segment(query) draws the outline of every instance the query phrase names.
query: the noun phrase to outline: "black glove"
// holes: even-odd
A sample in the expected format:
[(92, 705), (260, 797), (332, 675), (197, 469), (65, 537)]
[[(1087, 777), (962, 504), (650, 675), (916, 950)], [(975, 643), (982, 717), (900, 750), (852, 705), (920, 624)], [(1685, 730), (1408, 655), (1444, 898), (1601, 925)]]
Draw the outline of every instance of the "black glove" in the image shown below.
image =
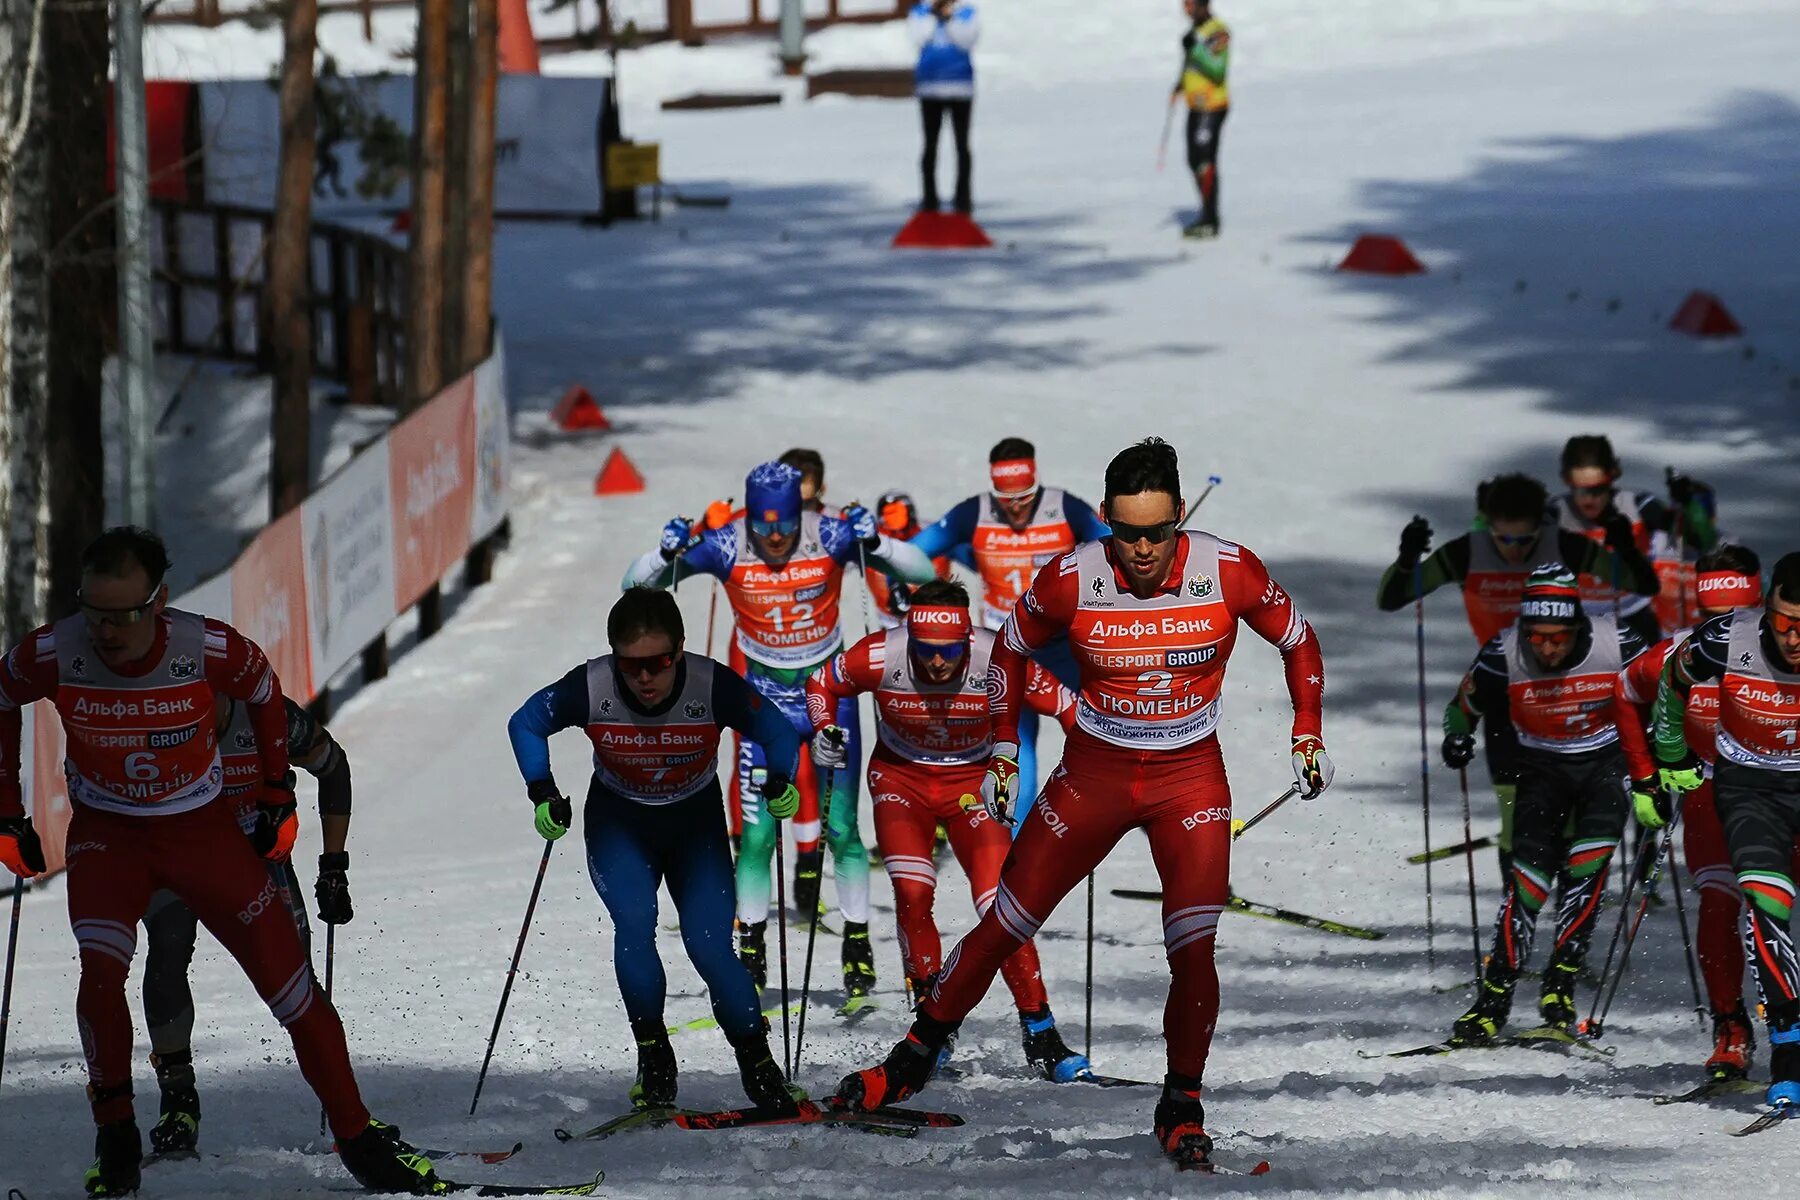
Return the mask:
[(910, 598), (912, 590), (910, 585), (896, 581), (890, 585), (888, 606), (891, 614), (897, 617), (904, 617), (909, 613), (911, 603)]
[(1622, 514), (1615, 512), (1604, 520), (1606, 546), (1617, 553), (1623, 553), (1636, 550), (1637, 546), (1631, 520)]
[(572, 826), (572, 805), (569, 799), (560, 793), (552, 777), (540, 780), (530, 781), (527, 786), (528, 796), (534, 807), (534, 823), (540, 835), (551, 841), (559, 839)]
[(1452, 733), (1446, 736), (1442, 745), (1442, 758), (1446, 765), (1454, 769), (1464, 768), (1474, 757), (1476, 741), (1472, 734)]
[(285, 861), (291, 852), (298, 833), (297, 805), (294, 796), (295, 776), (291, 768), (281, 779), (264, 781), (264, 799), (259, 804), (250, 838), (254, 848), (261, 857), (276, 862)]
[(42, 874), (47, 868), (40, 840), (28, 817), (0, 818), (0, 862), (15, 874), (24, 877)]
[(1409, 565), (1417, 563), (1424, 555), (1430, 545), (1433, 534), (1433, 529), (1424, 517), (1416, 515), (1402, 531), (1399, 547), (1399, 559)]
[(315, 887), (315, 894), (319, 919), (330, 925), (343, 925), (352, 921), (354, 912), (347, 880), (348, 852), (321, 853), (318, 862), (318, 875)]

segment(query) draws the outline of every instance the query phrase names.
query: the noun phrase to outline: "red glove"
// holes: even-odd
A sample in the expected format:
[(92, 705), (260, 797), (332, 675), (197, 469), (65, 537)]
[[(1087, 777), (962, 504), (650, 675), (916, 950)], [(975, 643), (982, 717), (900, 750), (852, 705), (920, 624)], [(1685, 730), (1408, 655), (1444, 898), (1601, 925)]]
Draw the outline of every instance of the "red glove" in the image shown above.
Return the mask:
[(0, 818), (0, 862), (17, 877), (30, 878), (45, 872), (46, 864), (40, 840), (28, 818), (22, 817)]
[(292, 852), (299, 830), (296, 801), (294, 797), (295, 775), (290, 769), (282, 779), (265, 781), (264, 797), (259, 805), (254, 826), (250, 835), (253, 846), (259, 855), (273, 862), (285, 862)]

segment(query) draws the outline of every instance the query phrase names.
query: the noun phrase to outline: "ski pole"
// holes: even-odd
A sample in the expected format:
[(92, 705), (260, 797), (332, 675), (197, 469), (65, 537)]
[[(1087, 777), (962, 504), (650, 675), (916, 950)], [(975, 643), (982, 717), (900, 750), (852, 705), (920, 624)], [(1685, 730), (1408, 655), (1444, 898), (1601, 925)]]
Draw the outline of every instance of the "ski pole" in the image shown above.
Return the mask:
[(1179, 526), (1184, 529), (1214, 489), (1222, 483), (1222, 478), (1218, 474), (1209, 475), (1207, 485), (1194, 502), (1188, 506)]
[(1672, 860), (1670, 866), (1679, 928), (1683, 942), (1684, 963), (1689, 977), (1696, 1015), (1704, 1027), (1708, 1011), (1703, 998), (1695, 964), (1695, 955), (1687, 918), (1678, 864)]
[(1597, 1019), (1590, 1022), (1589, 1037), (1598, 1038), (1603, 1030), (1606, 1018), (1628, 967), (1630, 954), (1647, 911), (1652, 886), (1658, 878), (1670, 852), (1675, 822), (1672, 818), (1659, 841), (1655, 861), (1640, 895), (1637, 910), (1633, 916), (1629, 932), (1626, 936), (1618, 970), (1613, 976), (1605, 1000)]
[(3, 1073), (8, 1023), (9, 1023), (16, 950), (20, 921), (24, 883), (24, 878), (16, 875), (12, 888), (10, 924), (5, 961), (3, 989), (0, 989), (0, 1080), (3, 1080)]
[[(794, 1063), (791, 1025), (787, 927), (786, 885), (785, 874), (784, 823), (775, 819), (775, 843), (779, 974), (783, 1020), (784, 1073), (791, 1079)], [(803, 1004), (800, 1015), (802, 1037), (804, 1029), (805, 1010)], [(765, 799), (764, 812), (768, 815)]]
[(1579, 1030), (1584, 1037), (1599, 1038), (1603, 1025), (1600, 1010), (1601, 992), (1605, 987), (1626, 926), (1631, 904), (1645, 856), (1651, 852), (1651, 846), (1647, 844), (1640, 850), (1636, 861), (1629, 864), (1620, 904), (1620, 914), (1600, 973), (1601, 985), (1596, 991), (1587, 1020), (1581, 1023)]
[(1165, 114), (1165, 120), (1158, 148), (1157, 165), (1157, 170), (1160, 174), (1165, 169), (1167, 145), (1173, 127), (1178, 93), (1171, 95)]
[(1259, 823), (1300, 792), (1300, 785), (1297, 780), (1277, 798), (1248, 820), (1241, 821), (1233, 819), (1231, 823), (1231, 837), (1234, 841)]
[[(806, 1020), (810, 991), (810, 981), (819, 923), (817, 909), (809, 915), (810, 924), (802, 977), (801, 1002), (794, 1056), (794, 1067), (798, 1070), (803, 1049)], [(821, 803), (821, 836), (828, 840), (830, 835), (829, 821), (832, 797), (836, 778), (836, 768), (819, 773), (823, 797)]]
[(1084, 1057), (1092, 1060), (1092, 1040), (1094, 936), (1095, 894), (1095, 875), (1090, 871), (1087, 881), (1087, 923), (1084, 1052)]
[(1474, 959), (1475, 977), (1480, 980), (1482, 973), (1482, 954), (1474, 860), (1474, 840), (1471, 835), (1471, 806), (1466, 766), (1459, 769), (1461, 792), (1463, 825), (1465, 836), (1468, 893), (1470, 906), (1471, 932)]
[(859, 567), (862, 573), (860, 580), (863, 586), (861, 590), (862, 602), (862, 635), (867, 637), (873, 625), (871, 598), (868, 583), (868, 572), (865, 547), (859, 542), (857, 547)]
[(519, 935), (506, 978), (469, 1112), (471, 1116), (475, 1113), (485, 1081), (510, 994), (554, 846), (554, 841), (546, 840)]
[[(332, 998), (336, 925), (326, 922), (326, 944), (324, 994), (328, 1005)], [(323, 1138), (327, 1131), (327, 1113), (322, 1105), (320, 1111), (320, 1134)]]
[(708, 657), (712, 656), (718, 597), (720, 586), (715, 577), (711, 590), (709, 604), (706, 644)]
[[(1429, 853), (1431, 846), (1429, 751), (1428, 747), (1425, 657), (1425, 633), (1423, 559), (1414, 565), (1416, 648), (1419, 713), (1422, 818), (1424, 838), (1424, 850)], [(1427, 856), (1425, 863), (1427, 922), (1428, 973), (1435, 970), (1435, 935), (1434, 892), (1431, 861)]]

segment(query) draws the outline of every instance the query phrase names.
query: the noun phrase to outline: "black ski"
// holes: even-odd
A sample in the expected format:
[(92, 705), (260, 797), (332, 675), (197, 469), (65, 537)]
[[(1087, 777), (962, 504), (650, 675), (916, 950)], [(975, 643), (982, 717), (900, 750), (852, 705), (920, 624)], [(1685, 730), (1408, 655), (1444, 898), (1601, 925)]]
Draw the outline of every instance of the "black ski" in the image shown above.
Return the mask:
[(1800, 1110), (1792, 1105), (1779, 1105), (1770, 1108), (1745, 1127), (1729, 1131), (1736, 1137), (1743, 1137), (1762, 1132), (1788, 1120), (1792, 1120)]
[(1422, 1056), (1440, 1056), (1467, 1049), (1491, 1048), (1490, 1046), (1471, 1043), (1455, 1043), (1444, 1041), (1401, 1050), (1388, 1052), (1357, 1050), (1358, 1056), (1363, 1059), (1402, 1058)]
[(529, 1184), (504, 1184), (461, 1182), (439, 1178), (437, 1189), (432, 1194), (467, 1194), (480, 1197), (533, 1196), (591, 1196), (597, 1193), (604, 1179), (604, 1172), (599, 1172), (586, 1182), (555, 1185)]
[(1685, 1092), (1677, 1094), (1639, 1094), (1640, 1098), (1650, 1098), (1655, 1105), (1702, 1102), (1716, 1098), (1761, 1092), (1766, 1087), (1764, 1083), (1745, 1078), (1721, 1078), (1709, 1080)]
[(1482, 836), (1469, 841), (1408, 856), (1406, 860), (1409, 864), (1418, 865), (1443, 860), (1490, 847), (1495, 843), (1491, 836)]
[(560, 1127), (552, 1131), (558, 1142), (590, 1140), (600, 1140), (628, 1130), (657, 1128), (673, 1123), (676, 1117), (682, 1110), (675, 1107), (645, 1107), (617, 1116), (586, 1130), (575, 1132)]
[[(1231, 895), (1228, 899), (1228, 910), (1241, 914), (1293, 925), (1325, 933), (1363, 940), (1379, 940), (1385, 937), (1384, 932), (1315, 916)], [(1111, 889), (1111, 894), (1121, 898), (1157, 902), (1163, 899), (1162, 891), (1131, 889)]]
[[(504, 1163), (522, 1150), (524, 1142), (517, 1142), (511, 1149), (503, 1151), (486, 1151), (425, 1147), (414, 1147), (414, 1153), (434, 1163), (463, 1160), (491, 1165)], [(169, 1162), (196, 1161), (202, 1158), (223, 1159), (226, 1155), (215, 1153), (203, 1154), (195, 1149), (150, 1153), (141, 1160), (141, 1166), (147, 1166)], [(323, 1147), (314, 1144), (303, 1148), (302, 1153), (324, 1155), (337, 1155), (335, 1144)]]
[(1150, 1087), (1158, 1085), (1148, 1081), (1098, 1074), (1089, 1069), (1075, 1075), (1073, 1082), (1092, 1084), (1104, 1088), (1131, 1087)]

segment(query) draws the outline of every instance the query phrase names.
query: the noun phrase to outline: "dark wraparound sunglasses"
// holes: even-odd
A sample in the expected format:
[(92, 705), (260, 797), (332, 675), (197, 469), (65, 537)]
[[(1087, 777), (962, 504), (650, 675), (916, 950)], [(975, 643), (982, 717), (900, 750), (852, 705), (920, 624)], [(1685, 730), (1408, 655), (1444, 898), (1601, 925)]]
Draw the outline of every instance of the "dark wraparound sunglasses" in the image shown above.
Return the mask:
[(162, 590), (159, 583), (146, 600), (137, 605), (121, 609), (100, 607), (87, 603), (81, 594), (77, 592), (77, 603), (79, 611), (90, 624), (117, 626), (135, 625), (151, 615)]
[(636, 656), (615, 655), (615, 662), (622, 674), (633, 675), (659, 673), (672, 667), (677, 660), (678, 652), (670, 652), (661, 654)]
[(1109, 527), (1113, 538), (1127, 544), (1133, 544), (1146, 540), (1153, 544), (1163, 544), (1172, 539), (1178, 530), (1180, 522), (1173, 520), (1149, 525), (1139, 525), (1116, 521), (1110, 522)]

